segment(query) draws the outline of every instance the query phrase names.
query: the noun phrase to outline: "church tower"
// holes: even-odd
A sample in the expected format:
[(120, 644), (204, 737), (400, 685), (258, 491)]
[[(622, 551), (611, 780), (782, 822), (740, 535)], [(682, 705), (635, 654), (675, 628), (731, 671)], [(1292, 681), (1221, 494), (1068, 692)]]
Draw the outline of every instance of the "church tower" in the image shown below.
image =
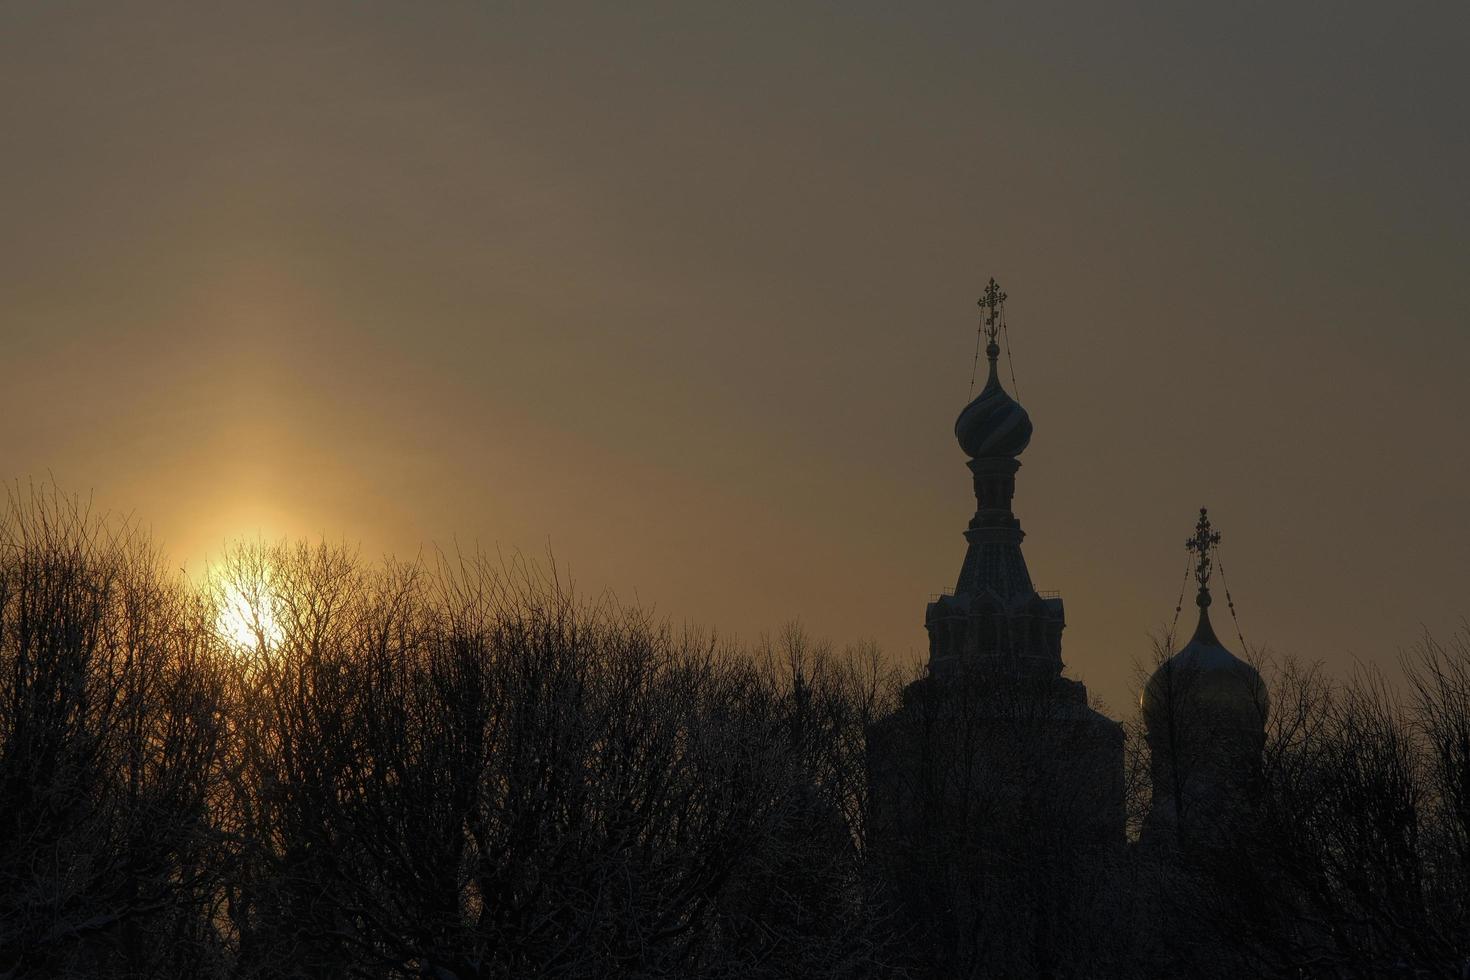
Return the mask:
[(998, 680), (1004, 678), (1042, 687), (1055, 707), (1066, 704), (1099, 723), (1113, 724), (1089, 709), (1084, 685), (1062, 677), (1061, 638), (1066, 621), (1061, 596), (1039, 593), (1033, 585), (1021, 547), (1025, 535), (1012, 509), (1020, 456), (1029, 444), (1034, 430), (1028, 413), (1004, 388), (999, 378), (999, 334), (1005, 327), (1005, 295), (992, 278), (980, 302), (989, 376), (981, 392), (960, 411), (954, 430), (971, 474), (977, 509), (963, 534), (968, 545), (955, 588), (928, 604), (924, 621), (929, 636), (930, 676), (939, 680), (963, 671), (983, 671)]
[(1020, 545), (1025, 535), (1011, 509), (1020, 454), (1027, 448), (1033, 431), (1028, 413), (1004, 388), (999, 380), (997, 336), (1004, 325), (1004, 294), (992, 278), (981, 301), (989, 378), (980, 393), (962, 410), (955, 424), (955, 435), (968, 458), (978, 507), (964, 534), (968, 547), (954, 590), (928, 605), (925, 620), (929, 641), (931, 673), (941, 677), (965, 666), (985, 666), (1011, 673), (1037, 677), (1061, 674), (1060, 648), (1064, 617), (1062, 600), (1057, 595), (1043, 597), (1034, 589)]
[(1141, 834), (1142, 843), (1180, 845), (1208, 841), (1228, 829), (1227, 823), (1240, 813), (1260, 764), (1268, 702), (1267, 690), (1257, 670), (1225, 648), (1212, 627), (1209, 612), (1213, 600), (1209, 588), (1221, 534), (1212, 528), (1206, 508), (1202, 508), (1193, 534), (1185, 544), (1193, 559), (1193, 576), (1197, 584), (1198, 625), (1188, 643), (1156, 668), (1143, 690), (1141, 705), (1151, 756), (1152, 801)]
[(924, 619), (929, 638), (928, 670), (904, 689), (901, 707), (869, 729), (870, 845), (880, 865), (888, 866), (893, 891), (924, 937), (915, 947), (921, 975), (957, 975), (979, 936), (996, 945), (982, 953), (993, 976), (1022, 974), (1078, 938), (1064, 935), (1106, 904), (1097, 890), (1124, 841), (1122, 727), (1089, 707), (1084, 685), (1062, 676), (1061, 637), (1066, 622), (1061, 597), (1036, 592), (1021, 547), (1024, 534), (1012, 508), (1019, 459), (1034, 433), (1029, 415), (1000, 382), (998, 366), (1006, 296), (992, 279), (980, 303), (989, 377), (979, 394), (960, 411), (954, 432), (968, 460), (977, 507), (965, 530), (966, 553), (953, 591), (929, 602)]

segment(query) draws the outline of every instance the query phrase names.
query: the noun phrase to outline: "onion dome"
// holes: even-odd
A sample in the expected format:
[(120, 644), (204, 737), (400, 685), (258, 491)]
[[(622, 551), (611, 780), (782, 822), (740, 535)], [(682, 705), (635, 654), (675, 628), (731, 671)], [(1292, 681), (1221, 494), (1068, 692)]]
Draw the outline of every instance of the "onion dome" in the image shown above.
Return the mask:
[(1201, 605), (1199, 625), (1189, 643), (1158, 667), (1145, 686), (1141, 701), (1144, 721), (1151, 732), (1164, 732), (1182, 725), (1199, 729), (1201, 734), (1224, 734), (1230, 732), (1261, 732), (1269, 703), (1266, 687), (1257, 669), (1226, 650), (1214, 634), (1206, 607)]
[(1194, 572), (1199, 588), (1196, 603), (1199, 608), (1199, 621), (1193, 636), (1186, 645), (1157, 668), (1145, 686), (1141, 699), (1144, 720), (1151, 733), (1173, 731), (1184, 725), (1217, 734), (1232, 732), (1262, 732), (1269, 700), (1266, 687), (1257, 669), (1229, 652), (1214, 633), (1208, 614), (1211, 598), (1208, 583), (1212, 567), (1211, 551), (1221, 536), (1211, 528), (1206, 509), (1202, 508), (1194, 536), (1187, 543), (1187, 549), (1197, 556)]
[(989, 377), (981, 393), (962, 410), (955, 423), (955, 434), (964, 452), (972, 458), (1017, 457), (1028, 446), (1033, 430), (1029, 416), (1025, 409), (1006, 392), (999, 381), (997, 367), (998, 347), (993, 340), (985, 349), (989, 359)]

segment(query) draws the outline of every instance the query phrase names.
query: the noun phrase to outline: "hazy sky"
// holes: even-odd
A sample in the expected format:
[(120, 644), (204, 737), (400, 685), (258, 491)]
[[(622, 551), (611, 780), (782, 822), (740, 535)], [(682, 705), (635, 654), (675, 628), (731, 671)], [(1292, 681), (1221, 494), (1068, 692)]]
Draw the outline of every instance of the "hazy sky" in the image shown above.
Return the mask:
[(1247, 639), (1347, 669), (1355, 657), (1388, 661), (1426, 625), (1442, 634), (1470, 612), (1470, 315), (1470, 5), (1455, 4), (713, 4), (0, 3), (0, 478), (49, 479), (141, 521), (193, 573), (234, 536), (326, 534), (376, 556), (438, 544), (554, 552), (586, 591), (609, 587), (671, 616), (751, 639), (793, 618), (839, 643), (873, 638), (900, 661), (920, 655), (927, 596), (955, 583), (974, 498), (951, 428), (969, 387), (978, 294), (993, 274), (1008, 291), (1014, 370), (1036, 431), (1018, 477), (1016, 504), (1033, 579), (1067, 600), (1067, 667), (1121, 713), (1150, 630), (1171, 618), (1197, 507), (1210, 506)]

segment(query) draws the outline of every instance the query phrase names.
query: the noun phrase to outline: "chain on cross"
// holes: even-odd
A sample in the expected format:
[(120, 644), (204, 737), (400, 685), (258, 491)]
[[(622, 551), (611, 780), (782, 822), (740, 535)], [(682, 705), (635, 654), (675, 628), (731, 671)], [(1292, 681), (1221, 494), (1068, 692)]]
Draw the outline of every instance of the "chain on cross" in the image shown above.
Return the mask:
[(995, 342), (1003, 320), (1006, 295), (999, 287), (993, 276), (977, 304), (984, 312), (983, 323), (986, 336), (990, 344)]
[(1212, 568), (1211, 549), (1220, 542), (1221, 536), (1218, 531), (1213, 531), (1207, 515), (1207, 509), (1202, 507), (1194, 535), (1186, 541), (1186, 549), (1189, 553), (1198, 555), (1195, 571), (1195, 576), (1202, 589), (1207, 587)]

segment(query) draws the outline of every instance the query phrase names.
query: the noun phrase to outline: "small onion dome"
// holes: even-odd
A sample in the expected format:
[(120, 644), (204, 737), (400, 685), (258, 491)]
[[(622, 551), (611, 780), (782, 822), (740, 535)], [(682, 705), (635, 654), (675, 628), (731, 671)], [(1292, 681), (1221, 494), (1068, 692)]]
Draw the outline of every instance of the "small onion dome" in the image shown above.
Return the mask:
[[(1260, 733), (1263, 729), (1268, 703), (1266, 686), (1255, 668), (1226, 650), (1213, 632), (1207, 612), (1209, 597), (1206, 591), (1202, 596), (1199, 625), (1189, 643), (1157, 668), (1145, 686), (1141, 700), (1144, 721), (1151, 733), (1162, 733), (1200, 726), (1209, 732), (1222, 733), (1230, 731)], [(1179, 711), (1171, 724), (1171, 706)]]
[(955, 433), (963, 451), (972, 458), (1017, 457), (1028, 446), (1033, 430), (1027, 411), (1003, 389), (998, 378), (997, 363), (998, 348), (993, 342), (987, 347), (990, 363), (988, 381), (978, 396), (962, 410), (955, 423)]

